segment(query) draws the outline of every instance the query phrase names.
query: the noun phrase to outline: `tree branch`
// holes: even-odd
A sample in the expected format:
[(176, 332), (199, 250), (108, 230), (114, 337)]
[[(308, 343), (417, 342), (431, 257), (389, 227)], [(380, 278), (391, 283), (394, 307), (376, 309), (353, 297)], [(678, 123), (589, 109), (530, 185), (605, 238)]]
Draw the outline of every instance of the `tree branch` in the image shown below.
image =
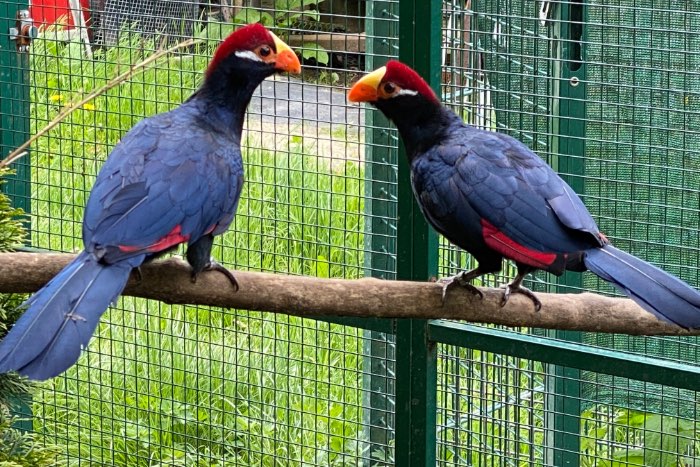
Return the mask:
[[(203, 273), (196, 284), (191, 282), (189, 265), (177, 257), (153, 262), (142, 267), (142, 282), (138, 282), (133, 275), (126, 288), (125, 295), (154, 299), (171, 304), (194, 304), (282, 313), (305, 317), (342, 316), (387, 318), (454, 319), (519, 327), (531, 327), (598, 332), (610, 332), (640, 335), (700, 335), (700, 330), (689, 331), (661, 322), (628, 299), (612, 298), (590, 293), (574, 294), (537, 294), (542, 303), (542, 310), (536, 313), (529, 299), (516, 294), (503, 309), (499, 304), (502, 292), (498, 289), (481, 289), (485, 295), (482, 301), (460, 288), (450, 289), (444, 307), (441, 303), (441, 285), (425, 282), (388, 281), (368, 278), (355, 280), (327, 279), (266, 273), (235, 271), (241, 289), (235, 293), (223, 274), (214, 271)], [(0, 293), (26, 293), (38, 290), (75, 256), (70, 254), (4, 253), (0, 255)]]

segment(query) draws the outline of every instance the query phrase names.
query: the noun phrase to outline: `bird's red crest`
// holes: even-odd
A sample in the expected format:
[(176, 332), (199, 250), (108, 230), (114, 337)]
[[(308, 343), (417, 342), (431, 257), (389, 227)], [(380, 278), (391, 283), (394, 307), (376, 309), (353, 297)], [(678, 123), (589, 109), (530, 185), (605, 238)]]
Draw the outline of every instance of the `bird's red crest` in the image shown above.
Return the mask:
[(390, 60), (386, 65), (386, 72), (382, 81), (390, 81), (395, 83), (404, 89), (415, 91), (427, 98), (436, 101), (440, 101), (433, 90), (423, 78), (418, 73), (408, 66), (396, 60)]
[(267, 29), (263, 25), (258, 23), (254, 23), (243, 27), (236, 30), (232, 33), (218, 46), (210, 63), (208, 68), (208, 72), (215, 69), (221, 61), (236, 51), (252, 50), (257, 47), (264, 44), (269, 45), (274, 48), (274, 39)]

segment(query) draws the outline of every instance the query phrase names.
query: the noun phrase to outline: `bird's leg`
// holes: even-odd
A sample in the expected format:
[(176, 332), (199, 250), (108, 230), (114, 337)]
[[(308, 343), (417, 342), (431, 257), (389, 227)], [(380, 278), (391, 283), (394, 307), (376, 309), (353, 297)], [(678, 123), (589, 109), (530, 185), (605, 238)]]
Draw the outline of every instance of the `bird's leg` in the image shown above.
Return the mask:
[(441, 279), (439, 282), (443, 283), (442, 294), (442, 303), (444, 304), (448, 289), (453, 287), (456, 285), (460, 286), (466, 289), (471, 293), (479, 298), (483, 298), (483, 293), (470, 283), (475, 278), (487, 273), (480, 268), (480, 266), (470, 271), (463, 271), (452, 277)]
[(532, 291), (521, 285), (525, 277), (535, 269), (533, 268), (522, 265), (518, 265), (518, 272), (515, 278), (509, 283), (502, 287), (505, 289), (503, 295), (501, 302), (501, 307), (505, 306), (511, 295), (516, 293), (521, 294), (531, 299), (535, 307), (535, 311), (539, 311), (541, 308), (541, 302)]
[(137, 282), (139, 284), (142, 282), (143, 278), (142, 272), (140, 266), (138, 266), (134, 268), (133, 267), (132, 271)]
[(213, 259), (210, 255), (213, 242), (213, 235), (209, 234), (202, 237), (188, 246), (186, 257), (188, 262), (192, 268), (191, 281), (195, 283), (200, 273), (204, 271), (218, 271), (224, 274), (231, 283), (236, 292), (239, 290), (239, 285), (233, 274), (227, 269)]

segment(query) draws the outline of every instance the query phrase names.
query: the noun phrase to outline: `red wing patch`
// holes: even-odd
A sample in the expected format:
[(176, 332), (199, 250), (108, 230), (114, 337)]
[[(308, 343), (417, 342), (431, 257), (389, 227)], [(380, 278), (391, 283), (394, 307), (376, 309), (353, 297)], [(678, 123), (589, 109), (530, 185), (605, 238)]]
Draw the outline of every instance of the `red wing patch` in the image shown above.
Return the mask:
[(514, 261), (541, 269), (547, 269), (554, 263), (557, 258), (557, 253), (552, 253), (542, 252), (525, 247), (507, 236), (487, 221), (482, 219), (481, 221), (484, 240), (488, 246), (505, 257)]
[(123, 252), (127, 253), (140, 251), (145, 252), (156, 252), (163, 251), (175, 245), (188, 241), (191, 235), (181, 235), (181, 225), (177, 225), (172, 231), (154, 243), (145, 247), (139, 246), (120, 245), (119, 249)]

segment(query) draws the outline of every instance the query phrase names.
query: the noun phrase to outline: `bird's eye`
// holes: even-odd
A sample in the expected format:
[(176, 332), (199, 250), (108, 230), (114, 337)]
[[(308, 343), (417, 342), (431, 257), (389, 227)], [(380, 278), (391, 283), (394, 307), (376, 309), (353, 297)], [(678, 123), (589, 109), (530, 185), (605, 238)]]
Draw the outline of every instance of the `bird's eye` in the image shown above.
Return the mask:
[(392, 94), (396, 91), (396, 87), (393, 83), (389, 82), (388, 82), (384, 84), (383, 89), (386, 94)]
[(259, 50), (259, 55), (262, 57), (266, 57), (270, 55), (271, 51), (270, 47), (266, 46), (262, 46)]

